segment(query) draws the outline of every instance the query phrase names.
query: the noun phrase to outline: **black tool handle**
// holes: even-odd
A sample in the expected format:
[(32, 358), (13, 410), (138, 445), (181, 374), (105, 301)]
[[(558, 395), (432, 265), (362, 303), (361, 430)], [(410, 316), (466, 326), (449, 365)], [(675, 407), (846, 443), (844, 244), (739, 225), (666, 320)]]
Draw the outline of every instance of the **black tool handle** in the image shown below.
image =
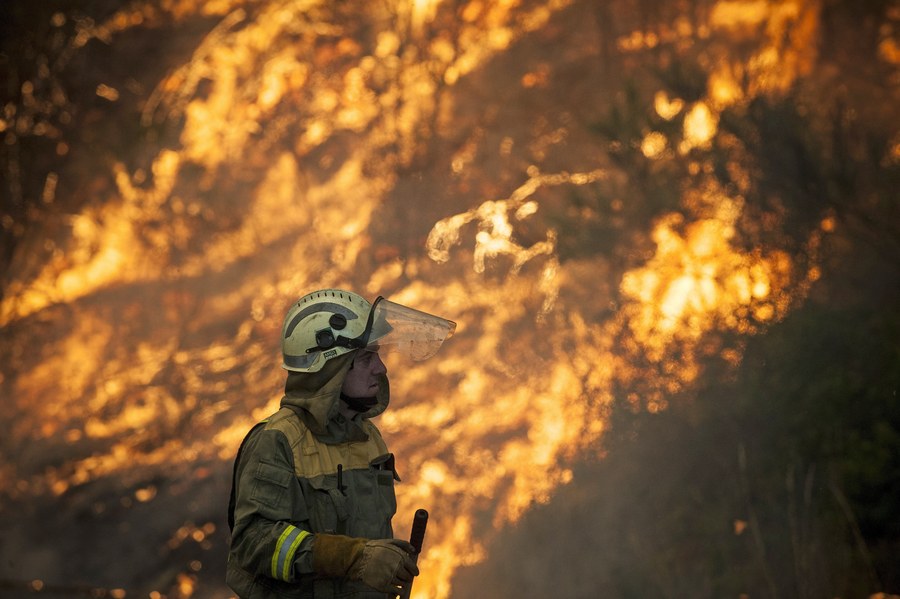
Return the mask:
[[(419, 509), (415, 512), (411, 530), (410, 539), (410, 544), (414, 547), (415, 553), (412, 557), (414, 561), (418, 561), (419, 554), (421, 553), (428, 519), (428, 512), (424, 509)], [(412, 581), (401, 590), (399, 595), (399, 599), (409, 599), (411, 593)]]
[(428, 519), (428, 512), (424, 509), (419, 509), (415, 512), (410, 537), (410, 543), (414, 546), (417, 555), (421, 553)]

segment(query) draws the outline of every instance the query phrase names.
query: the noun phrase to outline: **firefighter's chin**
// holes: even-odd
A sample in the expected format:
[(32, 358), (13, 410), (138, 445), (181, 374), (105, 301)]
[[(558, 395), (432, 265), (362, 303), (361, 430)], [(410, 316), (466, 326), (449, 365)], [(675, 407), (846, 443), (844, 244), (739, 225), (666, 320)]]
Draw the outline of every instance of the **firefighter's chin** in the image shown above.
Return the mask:
[[(373, 394), (372, 396), (357, 398), (359, 397), (351, 397), (341, 393), (341, 400), (352, 410), (360, 413), (368, 411), (377, 404), (377, 397)], [(377, 391), (377, 386), (375, 386), (375, 390)]]

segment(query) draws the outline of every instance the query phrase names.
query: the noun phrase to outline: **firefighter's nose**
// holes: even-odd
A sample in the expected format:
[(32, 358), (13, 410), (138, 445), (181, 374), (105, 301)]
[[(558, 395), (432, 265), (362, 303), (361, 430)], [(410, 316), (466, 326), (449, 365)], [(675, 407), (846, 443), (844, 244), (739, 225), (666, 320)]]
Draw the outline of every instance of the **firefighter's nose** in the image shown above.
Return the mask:
[(387, 373), (387, 369), (379, 354), (375, 352), (374, 357), (372, 364), (372, 370), (373, 374), (380, 375)]

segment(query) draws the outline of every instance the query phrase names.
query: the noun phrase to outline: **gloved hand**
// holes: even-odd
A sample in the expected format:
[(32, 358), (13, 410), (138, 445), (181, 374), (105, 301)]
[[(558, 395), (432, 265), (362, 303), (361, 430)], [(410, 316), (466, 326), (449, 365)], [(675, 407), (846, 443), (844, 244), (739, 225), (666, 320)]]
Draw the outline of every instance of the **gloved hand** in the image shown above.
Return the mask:
[(414, 548), (408, 542), (396, 539), (385, 539), (383, 540), (371, 540), (366, 542), (360, 558), (354, 562), (348, 573), (348, 577), (361, 582), (382, 592), (396, 592), (398, 587), (406, 583), (410, 583), (419, 572), (416, 564), (412, 558)]
[(397, 593), (401, 585), (410, 583), (419, 572), (412, 556), (415, 550), (412, 545), (405, 541), (397, 539), (370, 540), (339, 535), (316, 534), (313, 545), (313, 567), (317, 573), (328, 576), (345, 576), (385, 593)]

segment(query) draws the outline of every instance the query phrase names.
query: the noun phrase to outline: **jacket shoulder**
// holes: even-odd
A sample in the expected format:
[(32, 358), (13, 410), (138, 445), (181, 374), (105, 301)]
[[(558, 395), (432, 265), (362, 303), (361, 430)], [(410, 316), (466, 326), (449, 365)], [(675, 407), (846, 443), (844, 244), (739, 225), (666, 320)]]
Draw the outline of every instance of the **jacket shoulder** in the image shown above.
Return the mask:
[(290, 407), (282, 407), (279, 411), (269, 417), (265, 425), (265, 430), (275, 430), (280, 432), (285, 435), (292, 450), (299, 446), (308, 431), (308, 427), (304, 424), (297, 414)]

